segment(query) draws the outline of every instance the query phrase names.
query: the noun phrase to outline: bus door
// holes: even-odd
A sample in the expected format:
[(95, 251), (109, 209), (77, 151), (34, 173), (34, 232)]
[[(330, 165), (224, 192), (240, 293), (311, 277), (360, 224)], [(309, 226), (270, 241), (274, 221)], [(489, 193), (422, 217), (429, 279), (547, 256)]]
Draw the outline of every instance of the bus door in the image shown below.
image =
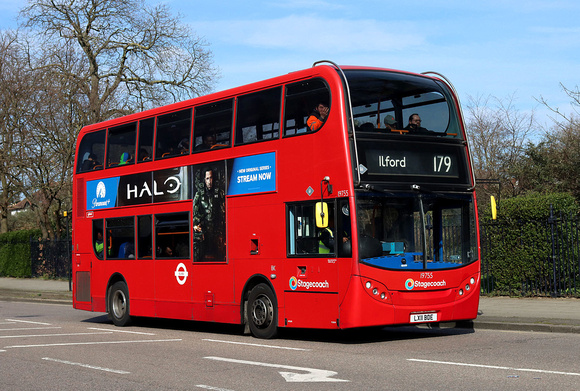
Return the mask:
[(317, 223), (317, 214), (320, 218), (321, 210), (317, 211), (316, 202), (289, 204), (287, 208), (288, 240), (288, 257), (286, 261), (285, 274), (288, 278), (288, 285), (284, 292), (284, 313), (286, 327), (302, 327), (321, 328), (338, 327), (339, 311), (338, 290), (338, 282), (339, 258), (346, 256), (350, 242), (349, 230), (345, 229), (350, 226), (349, 217), (337, 212), (337, 205), (341, 205), (331, 200), (324, 203), (329, 208), (323, 212), (325, 221)]
[(72, 252), (73, 272), (74, 270), (73, 281), (74, 307), (78, 309), (92, 310), (91, 277), (93, 260), (95, 256), (102, 259), (104, 243), (103, 242), (103, 219), (92, 220), (78, 217), (75, 222), (76, 226), (73, 229), (73, 235), (81, 235), (80, 232), (92, 232), (92, 236), (90, 241), (79, 238), (75, 238)]
[(190, 227), (189, 212), (184, 212), (174, 213), (158, 214), (154, 216), (155, 242), (154, 280), (155, 288), (155, 316), (179, 319), (192, 319), (192, 279)]

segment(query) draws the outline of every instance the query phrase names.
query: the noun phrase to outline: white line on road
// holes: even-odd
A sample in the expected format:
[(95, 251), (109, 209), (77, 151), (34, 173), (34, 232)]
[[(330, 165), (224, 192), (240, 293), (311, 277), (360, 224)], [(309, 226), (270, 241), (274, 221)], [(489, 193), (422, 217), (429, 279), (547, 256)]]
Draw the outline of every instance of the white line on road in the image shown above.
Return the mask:
[(233, 344), (251, 346), (258, 347), (262, 347), (276, 349), (292, 350), (301, 351), (312, 351), (312, 349), (296, 348), (270, 345), (258, 344), (241, 342), (231, 341), (222, 340), (208, 339), (202, 339), (202, 340), (211, 342), (215, 342)]
[(251, 361), (217, 357), (203, 357), (206, 359), (233, 363), (250, 365), (283, 369), (294, 371), (306, 372), (305, 374), (292, 372), (279, 371), (279, 374), (288, 382), (349, 382), (349, 380), (339, 379), (330, 377), (337, 374), (337, 372), (328, 370), (284, 365)]
[(518, 368), (501, 366), (485, 365), (464, 363), (450, 362), (430, 360), (412, 359), (407, 359), (407, 361), (421, 362), (428, 363), (450, 365), (485, 368), (516, 371), (529, 372), (542, 373), (549, 374), (566, 375), (573, 376), (580, 376), (580, 373), (567, 372), (546, 370), (536, 369)]
[(44, 344), (28, 345), (19, 345), (7, 346), (3, 348), (5, 349), (20, 348), (41, 347), (65, 346), (86, 345), (114, 344), (144, 343), (167, 342), (173, 342), (182, 341), (182, 339), (167, 339), (163, 340), (145, 340), (123, 341), (113, 341), (91, 342), (67, 343)]
[(91, 369), (120, 374), (130, 374), (130, 372), (126, 371), (94, 366), (86, 364), (71, 362), (70, 361), (55, 359), (46, 357), (41, 359), (48, 361), (49, 361), (66, 364), (75, 366), (79, 366), (85, 368)]
[(112, 332), (93, 332), (91, 333), (68, 333), (52, 334), (48, 334), (26, 335), (16, 335), (4, 336), (0, 336), (0, 339), (17, 338), (39, 337), (47, 337), (68, 336), (90, 335), (93, 335), (112, 334)]
[(209, 390), (216, 391), (233, 391), (233, 390), (216, 387), (205, 385), (196, 385), (195, 387)]
[(53, 326), (51, 327), (42, 327), (18, 328), (4, 329), (0, 329), (0, 332), (7, 331), (13, 331), (32, 330), (37, 330), (56, 329), (60, 329), (63, 327)]
[(113, 329), (97, 328), (87, 328), (90, 330), (96, 330), (114, 332), (121, 333), (125, 333), (141, 335), (157, 335), (153, 333), (140, 332), (124, 330)]
[(52, 324), (48, 323), (40, 322), (30, 321), (14, 319), (6, 319), (6, 321), (15, 322), (26, 323), (42, 325), (46, 325), (48, 326)]

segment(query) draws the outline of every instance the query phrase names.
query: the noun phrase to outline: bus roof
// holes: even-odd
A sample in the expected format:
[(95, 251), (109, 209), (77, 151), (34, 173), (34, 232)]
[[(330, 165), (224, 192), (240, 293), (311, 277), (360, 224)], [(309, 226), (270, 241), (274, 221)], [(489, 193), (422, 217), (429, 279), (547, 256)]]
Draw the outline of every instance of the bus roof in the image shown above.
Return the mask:
[[(315, 62), (315, 66), (297, 71), (293, 71), (287, 74), (216, 92), (182, 101), (115, 118), (84, 126), (80, 133), (84, 133), (99, 129), (111, 127), (130, 122), (146, 117), (154, 116), (178, 110), (196, 105), (200, 105), (227, 98), (249, 93), (273, 86), (280, 85), (286, 83), (319, 75), (333, 76), (338, 77), (335, 66), (325, 63), (318, 66)], [(410, 72), (386, 68), (375, 67), (355, 66), (350, 65), (346, 66), (338, 66), (343, 70), (375, 70), (401, 73), (435, 79), (433, 77)]]

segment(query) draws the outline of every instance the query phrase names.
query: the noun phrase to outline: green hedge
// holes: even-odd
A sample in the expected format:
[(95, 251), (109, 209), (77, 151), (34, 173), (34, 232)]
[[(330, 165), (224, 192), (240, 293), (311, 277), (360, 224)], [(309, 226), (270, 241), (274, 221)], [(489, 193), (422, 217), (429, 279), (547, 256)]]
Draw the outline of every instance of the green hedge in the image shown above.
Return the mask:
[(11, 232), (0, 235), (0, 276), (5, 277), (30, 277), (32, 273), (31, 266), (30, 237), (41, 237), (41, 232), (37, 229), (33, 230), (27, 230)]
[(529, 293), (537, 287), (551, 283), (552, 271), (552, 257), (551, 228), (555, 229), (554, 236), (557, 241), (566, 236), (566, 226), (556, 224), (552, 226), (549, 222), (551, 205), (554, 219), (560, 216), (576, 216), (578, 212), (578, 205), (574, 197), (567, 193), (556, 193), (543, 195), (535, 194), (502, 200), (496, 222), (490, 219), (491, 213), (489, 209), (482, 215), (482, 271), (488, 271), (484, 277), (491, 281), (482, 281), (482, 286), (492, 286), (494, 292), (502, 294)]

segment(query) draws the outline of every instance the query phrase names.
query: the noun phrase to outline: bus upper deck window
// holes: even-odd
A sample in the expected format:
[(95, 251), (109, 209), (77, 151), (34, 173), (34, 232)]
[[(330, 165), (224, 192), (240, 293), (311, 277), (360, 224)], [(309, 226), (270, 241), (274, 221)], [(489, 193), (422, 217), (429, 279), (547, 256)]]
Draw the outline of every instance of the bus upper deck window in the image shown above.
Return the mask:
[(137, 122), (133, 122), (128, 124), (123, 125), (109, 129), (109, 135), (107, 143), (107, 166), (110, 167), (132, 164), (135, 162), (136, 134)]
[(180, 111), (159, 116), (157, 121), (156, 140), (156, 147), (155, 158), (157, 159), (176, 156), (187, 155), (190, 153), (190, 139), (192, 116), (192, 109), (186, 109)]
[(139, 121), (139, 142), (137, 158), (137, 162), (144, 162), (152, 160), (153, 152), (154, 127), (155, 123), (155, 118), (148, 118), (143, 120)]
[(105, 141), (106, 131), (104, 130), (99, 131), (86, 134), (82, 139), (79, 148), (77, 167), (77, 173), (89, 171), (103, 169), (103, 165), (105, 148)]
[(233, 123), (233, 99), (229, 99), (220, 101), (201, 106), (195, 108), (194, 117), (194, 129), (193, 134), (194, 146), (193, 148), (194, 152), (212, 150), (227, 147), (231, 145), (231, 138)]
[(240, 96), (238, 99), (238, 105), (236, 127), (236, 145), (245, 144), (258, 141), (275, 139), (279, 138), (279, 134), (281, 103), (281, 87), (276, 87), (267, 90)]
[(305, 133), (308, 131), (307, 122), (314, 109), (321, 103), (328, 105), (330, 101), (330, 91), (323, 79), (316, 78), (287, 85), (286, 88), (285, 111), (284, 126), (284, 135), (287, 136)]

